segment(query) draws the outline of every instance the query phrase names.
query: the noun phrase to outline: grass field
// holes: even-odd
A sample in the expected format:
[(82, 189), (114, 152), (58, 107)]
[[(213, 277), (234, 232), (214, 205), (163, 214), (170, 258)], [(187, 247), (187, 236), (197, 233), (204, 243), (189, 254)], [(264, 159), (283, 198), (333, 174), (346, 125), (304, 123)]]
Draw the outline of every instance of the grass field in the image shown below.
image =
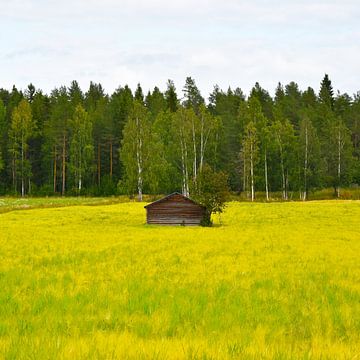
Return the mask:
[(0, 214), (3, 213), (16, 210), (25, 210), (37, 208), (43, 208), (64, 207), (68, 206), (89, 205), (89, 206), (106, 205), (115, 203), (128, 202), (130, 198), (123, 196), (116, 197), (106, 197), (102, 198), (84, 197), (62, 197), (36, 198), (26, 198), (10, 197), (0, 198)]
[(360, 359), (360, 201), (324, 201), (324, 202), (255, 204), (231, 202), (221, 218), (222, 226), (216, 216), (214, 228), (161, 227), (145, 225), (145, 212), (141, 203), (125, 203), (103, 206), (82, 206), (15, 211), (0, 214), (0, 359)]

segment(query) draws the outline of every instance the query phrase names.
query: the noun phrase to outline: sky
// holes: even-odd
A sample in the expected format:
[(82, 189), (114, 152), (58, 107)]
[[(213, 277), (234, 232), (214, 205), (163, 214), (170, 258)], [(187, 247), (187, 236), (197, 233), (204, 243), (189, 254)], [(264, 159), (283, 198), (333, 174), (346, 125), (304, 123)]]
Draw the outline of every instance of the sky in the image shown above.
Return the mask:
[(278, 83), (286, 84), (294, 80), (303, 91), (309, 86), (318, 91), (321, 78), (328, 73), (335, 89), (352, 94), (360, 90), (360, 0), (254, 0), (250, 1), (234, 0), (181, 0), (131, 0), (0, 0), (0, 87), (11, 89), (14, 83), (19, 89), (23, 89), (31, 82), (48, 93), (56, 87), (69, 84), (75, 78), (85, 91), (91, 82), (100, 82), (108, 93), (127, 83), (133, 90), (139, 82), (145, 93), (156, 86), (165, 91), (167, 80), (172, 78), (180, 94), (187, 76), (192, 76), (206, 99), (216, 83), (223, 89), (240, 87), (247, 94), (257, 81), (272, 94)]

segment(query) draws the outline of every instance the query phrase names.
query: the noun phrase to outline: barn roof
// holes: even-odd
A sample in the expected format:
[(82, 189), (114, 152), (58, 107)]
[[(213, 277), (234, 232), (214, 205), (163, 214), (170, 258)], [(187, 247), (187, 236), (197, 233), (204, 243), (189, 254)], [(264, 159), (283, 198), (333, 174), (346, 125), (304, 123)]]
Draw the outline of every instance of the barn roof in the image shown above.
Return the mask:
[(174, 192), (160, 199), (149, 204), (143, 207), (146, 208), (151, 207), (152, 205), (160, 203), (167, 200), (172, 197), (176, 195), (180, 195), (180, 196), (194, 204), (204, 208), (205, 207), (200, 204), (178, 192)]

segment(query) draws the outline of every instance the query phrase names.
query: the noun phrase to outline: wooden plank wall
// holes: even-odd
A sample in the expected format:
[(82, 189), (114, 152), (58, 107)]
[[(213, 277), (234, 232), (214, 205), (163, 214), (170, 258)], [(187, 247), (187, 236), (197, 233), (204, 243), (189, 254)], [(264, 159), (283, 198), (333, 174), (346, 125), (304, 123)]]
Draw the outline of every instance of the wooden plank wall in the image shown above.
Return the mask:
[(157, 203), (154, 203), (147, 207), (147, 223), (150, 224), (175, 225), (199, 225), (203, 219), (204, 213), (204, 208), (197, 204), (185, 198), (180, 195), (175, 195)]

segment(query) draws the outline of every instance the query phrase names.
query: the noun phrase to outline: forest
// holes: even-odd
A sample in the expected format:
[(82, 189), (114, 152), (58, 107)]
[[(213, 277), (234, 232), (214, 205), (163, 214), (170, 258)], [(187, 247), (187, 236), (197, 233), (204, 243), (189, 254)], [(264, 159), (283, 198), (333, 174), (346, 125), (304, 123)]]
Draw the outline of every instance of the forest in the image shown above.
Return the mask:
[(75, 80), (70, 85), (56, 88), (48, 95), (30, 83), (25, 91), (0, 89), (0, 194), (25, 196), (78, 195), (101, 196), (125, 194), (142, 199), (143, 194), (164, 194), (177, 191), (189, 196), (197, 185), (197, 180), (205, 167), (227, 178), (231, 192), (244, 194), (253, 201), (261, 191), (268, 200), (273, 192), (279, 192), (284, 200), (291, 198), (293, 193), (305, 201), (311, 191), (332, 187), (335, 195), (340, 196), (341, 187), (358, 187), (360, 183), (360, 92), (353, 95), (334, 91), (331, 80), (326, 74), (320, 84), (319, 94), (310, 87), (303, 91), (294, 81), (286, 85), (278, 84), (273, 97), (257, 83), (247, 96), (240, 88), (223, 90), (216, 85), (206, 101), (192, 77), (187, 77), (180, 95), (171, 79), (167, 83), (166, 92), (161, 92), (157, 86), (145, 95), (139, 83), (134, 93), (127, 85), (121, 86), (110, 95), (106, 94), (101, 84), (91, 82), (85, 93)]

